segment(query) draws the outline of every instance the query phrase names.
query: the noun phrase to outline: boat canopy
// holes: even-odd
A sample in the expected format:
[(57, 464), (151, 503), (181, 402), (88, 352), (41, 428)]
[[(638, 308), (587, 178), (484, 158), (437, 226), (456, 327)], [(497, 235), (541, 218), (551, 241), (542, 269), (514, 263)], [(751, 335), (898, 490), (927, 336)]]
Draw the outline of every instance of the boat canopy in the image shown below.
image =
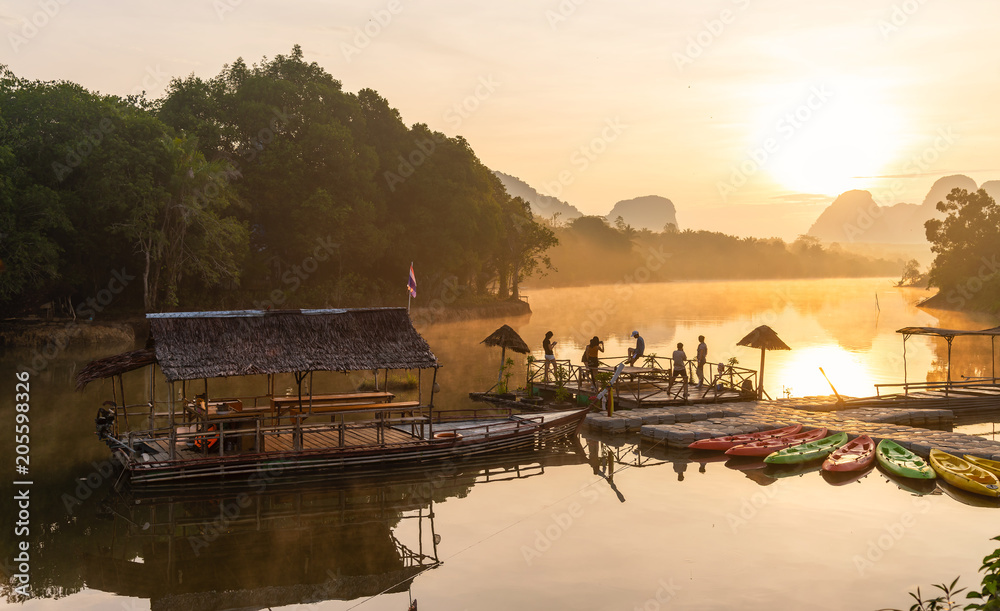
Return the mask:
[(988, 329), (980, 330), (958, 330), (928, 327), (905, 327), (897, 330), (896, 332), (905, 336), (918, 335), (936, 336), (951, 339), (957, 336), (996, 336), (1000, 335), (1000, 326)]
[(262, 310), (147, 314), (154, 347), (125, 353), (90, 363), (77, 376), (78, 388), (97, 379), (111, 377), (150, 364), (153, 357), (169, 382), (204, 378), (315, 371), (368, 371), (380, 369), (417, 369), (438, 367), (438, 361), (426, 342), (414, 328), (405, 308), (369, 308), (365, 309), (291, 310)]

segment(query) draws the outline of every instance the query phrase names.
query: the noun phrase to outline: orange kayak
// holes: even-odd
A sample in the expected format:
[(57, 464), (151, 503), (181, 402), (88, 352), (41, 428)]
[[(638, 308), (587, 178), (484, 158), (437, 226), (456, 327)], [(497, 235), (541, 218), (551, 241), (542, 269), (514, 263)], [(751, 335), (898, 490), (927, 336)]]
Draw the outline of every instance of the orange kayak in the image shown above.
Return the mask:
[(827, 436), (827, 428), (823, 427), (790, 435), (756, 441), (732, 447), (727, 450), (725, 454), (743, 456), (766, 456), (772, 453), (797, 445), (821, 439)]
[(688, 448), (700, 450), (710, 450), (725, 451), (732, 447), (745, 444), (756, 441), (798, 433), (802, 429), (802, 424), (797, 424), (786, 427), (753, 433), (741, 434), (701, 440), (689, 444)]
[(835, 472), (858, 471), (863, 470), (872, 465), (875, 459), (875, 444), (869, 435), (860, 435), (834, 451), (822, 464), (822, 470)]

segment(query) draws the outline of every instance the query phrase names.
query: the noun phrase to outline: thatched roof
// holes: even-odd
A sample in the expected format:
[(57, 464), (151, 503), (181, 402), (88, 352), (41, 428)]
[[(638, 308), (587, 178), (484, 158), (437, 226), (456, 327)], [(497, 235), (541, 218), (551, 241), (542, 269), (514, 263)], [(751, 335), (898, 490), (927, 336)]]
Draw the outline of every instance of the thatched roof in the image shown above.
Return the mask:
[(81, 370), (77, 375), (77, 389), (82, 390), (89, 383), (98, 379), (107, 378), (150, 365), (156, 362), (156, 357), (154, 349), (150, 348), (139, 349), (93, 361)]
[[(155, 357), (168, 381), (218, 377), (312, 371), (361, 371), (379, 369), (405, 369), (435, 367), (439, 363), (426, 342), (414, 328), (405, 308), (372, 308), (367, 309), (244, 311), (149, 314), (150, 332), (155, 341)], [(87, 367), (106, 371), (93, 363)], [(102, 375), (79, 380), (85, 383)]]
[(509, 326), (504, 324), (480, 343), (493, 347), (502, 347), (523, 354), (530, 353), (530, 349), (521, 337)]
[(777, 336), (776, 332), (766, 325), (761, 325), (752, 331), (736, 344), (738, 345), (767, 350), (792, 350)]

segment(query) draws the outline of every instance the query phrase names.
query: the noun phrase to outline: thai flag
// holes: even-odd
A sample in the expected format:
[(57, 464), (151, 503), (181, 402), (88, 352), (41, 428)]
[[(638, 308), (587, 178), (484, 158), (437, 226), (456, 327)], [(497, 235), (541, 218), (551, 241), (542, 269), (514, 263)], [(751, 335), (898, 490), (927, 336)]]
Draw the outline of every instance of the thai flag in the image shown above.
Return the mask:
[(407, 285), (407, 288), (411, 297), (415, 298), (417, 294), (416, 291), (416, 281), (412, 263), (411, 263)]

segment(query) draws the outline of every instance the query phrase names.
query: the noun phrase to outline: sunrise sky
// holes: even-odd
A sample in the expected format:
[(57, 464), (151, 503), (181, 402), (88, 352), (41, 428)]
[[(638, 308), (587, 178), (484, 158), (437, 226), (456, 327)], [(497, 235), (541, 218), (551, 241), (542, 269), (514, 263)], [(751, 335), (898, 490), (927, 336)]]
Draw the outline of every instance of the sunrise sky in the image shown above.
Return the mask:
[(163, 94), (170, 78), (192, 73), (209, 79), (239, 56), (251, 63), (302, 46), (306, 60), (317, 62), (353, 92), (369, 86), (384, 95), (408, 124), (421, 122), (449, 135), (464, 135), (486, 166), (511, 174), (592, 214), (606, 214), (617, 200), (650, 194), (666, 196), (675, 203), (681, 228), (707, 228), (743, 235), (792, 237), (805, 231), (834, 195), (851, 188), (870, 189), (879, 203), (920, 202), (935, 178), (961, 172), (980, 182), (1000, 177), (1000, 113), (1000, 47), (996, 38), (1000, 4), (991, 0), (842, 0), (836, 3), (748, 0), (661, 2), (577, 0), (479, 2), (461, 1), (182, 0), (162, 1), (8, 0), (0, 5), (1, 61), (21, 77), (46, 80), (67, 79), (104, 93), (124, 95), (143, 90), (152, 98)]

